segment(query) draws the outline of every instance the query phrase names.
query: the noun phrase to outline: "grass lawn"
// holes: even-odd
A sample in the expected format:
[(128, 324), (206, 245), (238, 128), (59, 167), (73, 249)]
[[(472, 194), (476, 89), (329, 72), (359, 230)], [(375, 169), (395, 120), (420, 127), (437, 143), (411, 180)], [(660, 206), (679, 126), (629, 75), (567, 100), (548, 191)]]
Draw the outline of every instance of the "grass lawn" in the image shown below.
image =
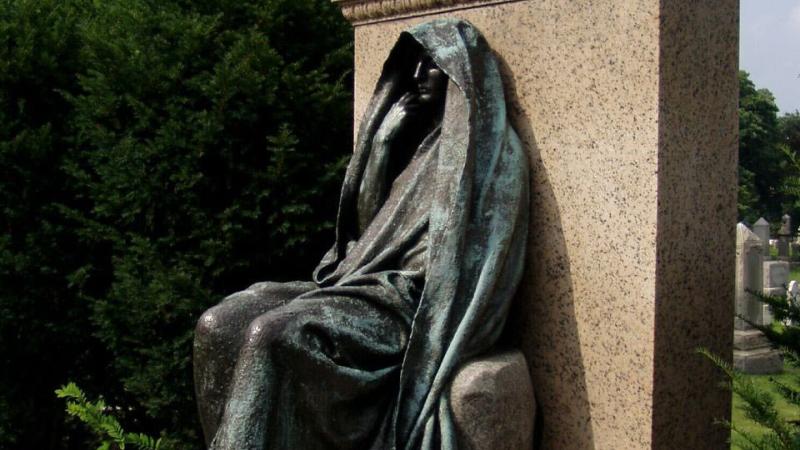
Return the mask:
[[(749, 376), (758, 387), (773, 393), (776, 401), (776, 405), (782, 417), (787, 420), (796, 420), (800, 419), (800, 409), (791, 405), (783, 399), (769, 380), (772, 378), (779, 380), (787, 384), (794, 384), (794, 380), (800, 375), (800, 369), (785, 367), (783, 374), (769, 375), (751, 375)], [(764, 433), (766, 430), (757, 424), (747, 419), (743, 411), (740, 406), (743, 402), (735, 395), (733, 397), (733, 408), (732, 421), (736, 426), (745, 431), (757, 433)]]
[(789, 280), (793, 280), (800, 281), (800, 266), (791, 269), (789, 275)]

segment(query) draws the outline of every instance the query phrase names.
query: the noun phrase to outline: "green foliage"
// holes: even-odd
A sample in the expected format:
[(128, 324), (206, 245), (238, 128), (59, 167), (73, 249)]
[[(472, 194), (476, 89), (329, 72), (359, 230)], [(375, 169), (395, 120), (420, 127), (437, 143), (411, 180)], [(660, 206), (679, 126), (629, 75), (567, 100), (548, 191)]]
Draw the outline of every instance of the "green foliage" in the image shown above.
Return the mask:
[(738, 196), (737, 200), (738, 216), (739, 220), (744, 220), (751, 224), (755, 223), (762, 214), (761, 203), (755, 183), (755, 174), (749, 170), (740, 165), (738, 168)]
[[(786, 364), (783, 371), (779, 374), (761, 375), (749, 374), (745, 375), (754, 385), (758, 389), (771, 394), (775, 401), (775, 406), (780, 416), (789, 422), (800, 420), (800, 410), (781, 396), (774, 380), (783, 383), (792, 383), (800, 373), (800, 369), (796, 369)], [(762, 435), (768, 432), (768, 430), (747, 418), (744, 411), (745, 402), (738, 396), (733, 396), (733, 408), (731, 422), (741, 431), (748, 432), (755, 435)]]
[(792, 217), (792, 223), (797, 223), (800, 218), (800, 167), (797, 163), (797, 159), (800, 155), (800, 111), (778, 117), (778, 108), (772, 94), (767, 89), (757, 89), (745, 71), (739, 71), (739, 160), (738, 219), (752, 224), (761, 216), (777, 227), (783, 214), (788, 212)]
[(162, 446), (162, 439), (156, 439), (141, 433), (133, 433), (125, 432), (119, 422), (109, 413), (110, 409), (102, 399), (93, 402), (89, 401), (83, 391), (74, 383), (70, 383), (55, 391), (58, 398), (66, 399), (67, 405), (66, 411), (71, 416), (77, 418), (88, 427), (97, 436), (99, 443), (98, 450), (124, 450), (129, 445), (142, 450), (168, 450)]
[(786, 197), (782, 189), (785, 163), (777, 114), (778, 108), (771, 93), (765, 89), (757, 89), (745, 71), (739, 71), (739, 219), (753, 224), (761, 215), (772, 223), (780, 222)]
[[(729, 364), (707, 350), (701, 348), (700, 352), (714, 362), (725, 374), (728, 380), (725, 386), (741, 399), (740, 404), (747, 418), (764, 428), (764, 432), (755, 432), (729, 422), (722, 422), (732, 430), (732, 444), (744, 450), (800, 449), (800, 421), (793, 420), (784, 412), (780, 411), (772, 394), (762, 386), (757, 385), (752, 378), (733, 369)], [(790, 376), (778, 377), (769, 377), (770, 384), (791, 408), (791, 416), (800, 416), (800, 325), (800, 303), (795, 298), (789, 301), (782, 297), (772, 297), (753, 292), (760, 301), (770, 306), (776, 320), (771, 326), (752, 325), (764, 333), (772, 345), (781, 349), (784, 356), (785, 364), (795, 369)]]
[(785, 157), (789, 165), (788, 169), (789, 175), (787, 175), (784, 181), (784, 187), (783, 189), (786, 194), (796, 199), (796, 202), (800, 201), (800, 155), (790, 150), (786, 147), (783, 148)]
[[(54, 0), (0, 1), (0, 209), (0, 368), (0, 448), (53, 449), (53, 437), (66, 433), (61, 408), (51, 392), (67, 378), (85, 382), (99, 373), (102, 351), (98, 351), (97, 342), (90, 334), (86, 318), (90, 313), (89, 305), (79, 300), (64, 279), (64, 274), (72, 272), (83, 264), (83, 257), (77, 245), (75, 232), (59, 212), (57, 204), (69, 202), (74, 193), (71, 183), (60, 167), (68, 155), (68, 122), (72, 107), (58, 92), (78, 89), (75, 75), (80, 67), (77, 50), (80, 46), (79, 22), (84, 10), (81, 2)], [(103, 382), (95, 378), (98, 387)]]
[(63, 411), (51, 393), (66, 380), (73, 380), (120, 409), (116, 417), (154, 436), (164, 429), (180, 449), (201, 446), (191, 379), (191, 340), (196, 317), (222, 297), (259, 280), (305, 279), (330, 242), (340, 182), (351, 147), (351, 28), (328, 0), (15, 0), (0, 3), (0, 248), (0, 365), (14, 368), (0, 373), (0, 448), (84, 448), (81, 432), (63, 424)]
[[(702, 349), (698, 351), (708, 358), (724, 372), (729, 381), (724, 383), (724, 387), (730, 390), (742, 400), (741, 404), (746, 418), (762, 426), (767, 432), (762, 434), (749, 431), (736, 424), (722, 420), (721, 424), (731, 429), (732, 433), (731, 444), (743, 450), (795, 450), (800, 447), (800, 429), (796, 423), (789, 421), (781, 415), (776, 406), (775, 399), (765, 390), (755, 384), (752, 379), (744, 374), (733, 369), (728, 363), (706, 349)], [(791, 386), (775, 380), (770, 380), (781, 390), (785, 389), (794, 390)]]
[(788, 164), (783, 191), (788, 196), (787, 209), (790, 213), (793, 219), (792, 223), (797, 223), (797, 219), (800, 218), (800, 113), (795, 113), (782, 116), (779, 120), (779, 125), (781, 141), (781, 149)]
[(782, 144), (794, 154), (800, 153), (800, 112), (796, 111), (793, 113), (786, 114), (779, 118), (779, 127)]

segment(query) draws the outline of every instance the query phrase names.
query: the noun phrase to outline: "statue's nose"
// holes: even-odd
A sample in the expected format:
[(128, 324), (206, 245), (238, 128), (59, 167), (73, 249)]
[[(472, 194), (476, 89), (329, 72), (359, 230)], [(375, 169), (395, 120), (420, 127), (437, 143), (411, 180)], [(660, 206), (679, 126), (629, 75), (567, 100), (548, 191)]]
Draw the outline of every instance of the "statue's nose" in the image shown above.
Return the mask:
[(414, 72), (413, 79), (417, 81), (419, 81), (422, 79), (424, 71), (423, 68), (423, 63), (419, 62), (416, 67)]

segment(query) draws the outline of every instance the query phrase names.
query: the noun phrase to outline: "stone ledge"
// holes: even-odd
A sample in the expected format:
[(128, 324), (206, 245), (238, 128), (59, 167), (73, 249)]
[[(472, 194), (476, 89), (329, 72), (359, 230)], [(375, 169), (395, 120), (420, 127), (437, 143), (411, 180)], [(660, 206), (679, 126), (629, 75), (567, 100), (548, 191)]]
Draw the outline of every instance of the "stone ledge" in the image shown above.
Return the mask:
[(532, 448), (533, 429), (535, 416), (535, 397), (525, 358), (521, 352), (514, 350), (477, 358), (464, 364), (457, 373), (450, 387), (450, 403), (456, 428), (459, 447), (468, 450), (515, 450)]
[(734, 368), (745, 373), (752, 374), (772, 374), (781, 373), (783, 369), (783, 359), (781, 353), (777, 350), (768, 348), (763, 349), (749, 350), (734, 350), (733, 354), (734, 364)]
[(506, 3), (521, 0), (332, 0), (332, 2), (340, 6), (346, 19), (355, 24), (368, 23), (393, 18), (417, 15), (489, 4)]
[(748, 330), (734, 330), (734, 350), (743, 350), (743, 351), (767, 348), (770, 348), (770, 344), (768, 340), (761, 331), (754, 329), (750, 329)]

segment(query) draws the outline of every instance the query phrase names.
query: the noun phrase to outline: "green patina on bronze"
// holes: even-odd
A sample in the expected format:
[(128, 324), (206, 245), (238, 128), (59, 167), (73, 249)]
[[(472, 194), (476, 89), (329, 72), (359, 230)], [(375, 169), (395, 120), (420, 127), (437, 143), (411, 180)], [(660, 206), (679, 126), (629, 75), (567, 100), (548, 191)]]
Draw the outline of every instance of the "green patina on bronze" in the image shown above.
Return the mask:
[[(436, 20), (415, 27), (401, 34), (386, 63), (362, 123), (342, 190), (335, 243), (315, 271), (313, 282), (261, 283), (229, 297), (203, 315), (198, 325), (195, 346), (195, 377), (201, 420), (211, 449), (458, 449), (448, 402), (448, 388), (456, 369), (465, 361), (490, 349), (499, 337), (523, 269), (528, 219), (528, 161), (509, 122), (498, 65), (482, 35), (469, 23), (458, 20)], [(447, 75), (438, 96), (437, 91), (438, 70)]]

